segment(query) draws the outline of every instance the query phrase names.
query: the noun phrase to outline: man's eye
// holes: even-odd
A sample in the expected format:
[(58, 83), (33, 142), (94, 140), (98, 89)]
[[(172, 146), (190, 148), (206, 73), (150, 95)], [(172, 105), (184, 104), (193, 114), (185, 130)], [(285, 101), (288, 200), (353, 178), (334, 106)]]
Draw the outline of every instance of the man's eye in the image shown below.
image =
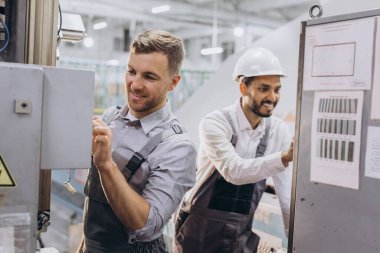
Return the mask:
[(133, 75), (135, 74), (135, 71), (133, 70), (128, 70), (128, 72), (127, 70), (128, 74)]
[(148, 75), (144, 77), (148, 80), (156, 80), (156, 78), (154, 76)]

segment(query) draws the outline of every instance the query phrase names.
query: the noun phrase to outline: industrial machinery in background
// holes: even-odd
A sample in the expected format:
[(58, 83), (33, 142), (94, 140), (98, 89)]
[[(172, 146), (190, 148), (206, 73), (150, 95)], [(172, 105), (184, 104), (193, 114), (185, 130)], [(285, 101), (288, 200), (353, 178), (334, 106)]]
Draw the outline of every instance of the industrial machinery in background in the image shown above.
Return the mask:
[(0, 60), (3, 61), (14, 61), (15, 58), (11, 59), (11, 52), (9, 48), (11, 37), (11, 32), (10, 27), (12, 26), (12, 22), (11, 17), (15, 15), (12, 15), (12, 4), (7, 0), (0, 0)]
[[(84, 26), (78, 18), (71, 15), (62, 15), (57, 0), (20, 0), (16, 1), (0, 0), (0, 93), (2, 97), (0, 101), (0, 236), (0, 252), (15, 253), (36, 252), (40, 233), (46, 229), (50, 221), (51, 169), (90, 168), (91, 136), (91, 120), (93, 112), (94, 94), (94, 72), (87, 70), (75, 70), (54, 67), (57, 59), (57, 46), (62, 39), (80, 41), (84, 34)], [(67, 21), (65, 25), (64, 17)]]
[(5, 35), (9, 34), (7, 30), (8, 29), (6, 25), (5, 18), (8, 15), (5, 15), (5, 0), (1, 0), (0, 3), (0, 38), (1, 42), (0, 51), (1, 52), (5, 49), (7, 45), (7, 41), (9, 41), (9, 36), (7, 36)]

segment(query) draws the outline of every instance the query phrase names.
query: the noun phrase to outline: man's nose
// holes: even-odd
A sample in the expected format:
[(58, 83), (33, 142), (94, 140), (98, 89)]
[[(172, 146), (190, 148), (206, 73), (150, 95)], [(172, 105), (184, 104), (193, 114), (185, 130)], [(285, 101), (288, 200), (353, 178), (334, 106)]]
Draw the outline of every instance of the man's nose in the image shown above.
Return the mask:
[(142, 88), (143, 86), (141, 78), (136, 75), (136, 76), (131, 77), (130, 80), (130, 85), (132, 90), (138, 90)]
[(277, 99), (277, 95), (275, 91), (269, 91), (267, 97), (267, 99), (271, 101), (271, 102), (275, 102)]

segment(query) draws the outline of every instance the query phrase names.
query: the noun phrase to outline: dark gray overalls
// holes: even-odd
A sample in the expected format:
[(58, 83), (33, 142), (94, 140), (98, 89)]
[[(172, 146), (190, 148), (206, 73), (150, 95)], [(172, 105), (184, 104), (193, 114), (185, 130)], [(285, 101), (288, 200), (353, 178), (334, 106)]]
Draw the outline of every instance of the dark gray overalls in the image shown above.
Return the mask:
[[(139, 242), (129, 243), (129, 232), (120, 221), (113, 211), (106, 198), (102, 188), (98, 172), (93, 162), (88, 177), (85, 187), (85, 195), (89, 198), (86, 198), (85, 207), (87, 214), (84, 224), (85, 241), (86, 247), (85, 253), (124, 253), (128, 252), (137, 253), (167, 253), (164, 240), (162, 236), (150, 242)], [(172, 122), (171, 128), (161, 132), (152, 137), (142, 148), (139, 152), (135, 152), (126, 165), (121, 171), (128, 183), (132, 177), (149, 155), (161, 141), (175, 134), (183, 134), (182, 130), (176, 122)], [(103, 117), (104, 122), (109, 125), (119, 112), (120, 107), (118, 107), (109, 114)], [(91, 229), (86, 225), (91, 223)]]
[[(198, 190), (195, 194), (192, 203), (183, 203), (179, 212), (175, 227), (175, 252), (190, 253), (236, 253), (257, 252), (257, 248), (259, 241), (259, 237), (251, 231), (252, 227), (253, 217), (266, 185), (265, 179), (255, 183), (240, 185), (235, 185), (228, 182), (223, 178), (216, 168), (213, 173)], [(267, 144), (270, 126), (270, 118), (268, 118), (264, 135), (260, 141), (256, 151), (256, 157), (260, 157), (264, 154)], [(237, 141), (237, 135), (231, 118), (227, 111), (222, 111), (232, 128), (233, 132), (231, 142), (235, 148)]]

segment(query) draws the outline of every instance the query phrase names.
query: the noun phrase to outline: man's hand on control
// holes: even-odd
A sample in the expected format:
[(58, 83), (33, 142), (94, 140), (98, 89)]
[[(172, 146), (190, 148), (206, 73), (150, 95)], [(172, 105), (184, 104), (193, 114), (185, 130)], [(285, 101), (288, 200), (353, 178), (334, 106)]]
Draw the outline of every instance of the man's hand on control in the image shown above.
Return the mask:
[(288, 166), (289, 162), (293, 161), (293, 151), (294, 141), (294, 137), (288, 149), (288, 150), (282, 152), (281, 157), (282, 162), (286, 168)]
[(112, 150), (111, 152), (112, 146), (112, 134), (109, 128), (100, 118), (95, 116), (93, 120), (92, 154), (96, 165), (98, 169), (102, 167), (107, 163), (112, 162)]

